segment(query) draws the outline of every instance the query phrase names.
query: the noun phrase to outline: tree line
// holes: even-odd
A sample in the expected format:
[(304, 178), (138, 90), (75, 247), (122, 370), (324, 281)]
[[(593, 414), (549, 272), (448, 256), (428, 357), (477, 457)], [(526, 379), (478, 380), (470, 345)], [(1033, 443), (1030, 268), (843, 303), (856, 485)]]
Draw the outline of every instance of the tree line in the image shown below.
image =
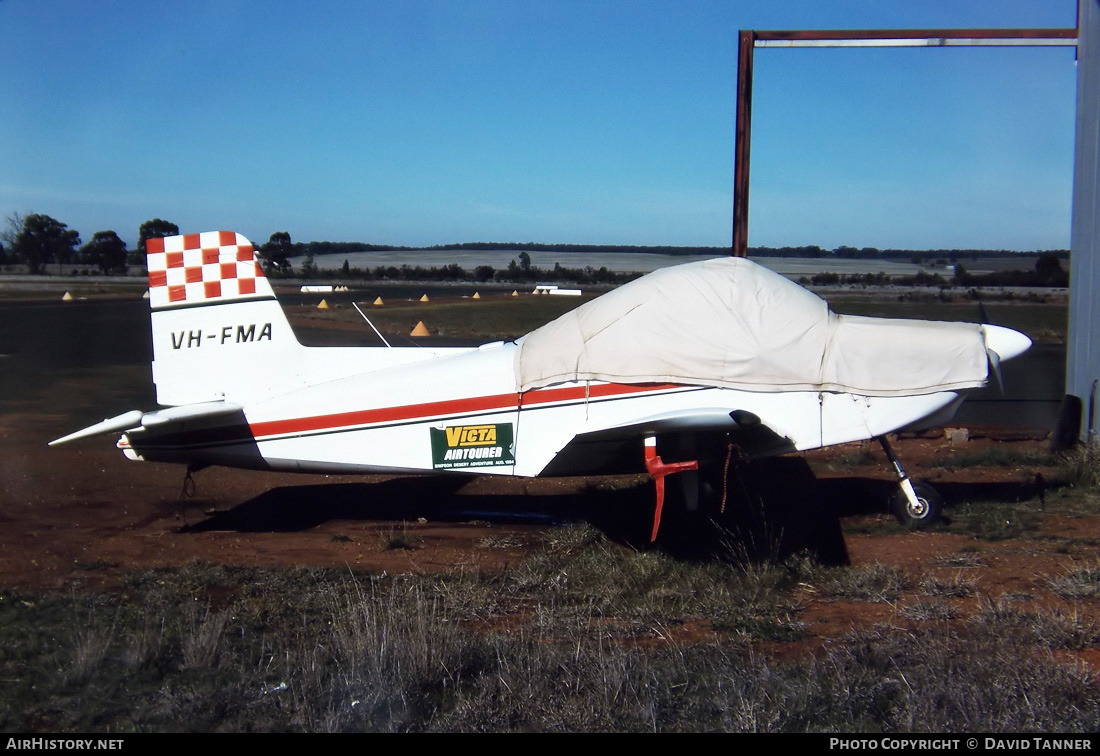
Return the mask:
[[(0, 265), (24, 264), (31, 274), (43, 273), (48, 265), (56, 263), (60, 272), (65, 265), (79, 264), (96, 267), (105, 274), (126, 273), (128, 266), (144, 267), (146, 240), (179, 234), (178, 225), (157, 217), (140, 225), (137, 244), (131, 251), (114, 230), (97, 231), (83, 246), (78, 232), (46, 214), (9, 215), (6, 229), (0, 233)], [(514, 259), (506, 271), (494, 272), (490, 266), (480, 266), (470, 273), (462, 272), (466, 280), (503, 280), (523, 282), (551, 272), (531, 267), (529, 251), (548, 251), (568, 253), (642, 253), (672, 255), (721, 255), (729, 253), (725, 247), (549, 244), (529, 242), (473, 242), (420, 248), (352, 242), (293, 242), (288, 232), (278, 231), (258, 247), (269, 275), (293, 275), (289, 258), (297, 255), (306, 258), (297, 275), (308, 278), (315, 274), (314, 258), (318, 256), (376, 251), (455, 250), (478, 251), (519, 251), (519, 263)], [(779, 257), (870, 259), (909, 259), (916, 264), (949, 262), (960, 269), (959, 260), (1011, 256), (1048, 260), (1068, 259), (1069, 251), (1027, 252), (968, 249), (908, 250), (842, 246), (829, 250), (813, 245), (793, 247), (750, 247), (750, 257)], [(617, 276), (606, 269), (568, 268), (557, 264), (552, 273), (556, 279), (585, 283), (614, 283)], [(402, 279), (408, 272), (401, 268), (379, 266), (359, 272), (359, 277)], [(441, 269), (403, 266), (409, 270), (426, 271), (432, 280), (450, 280), (458, 266), (445, 266)]]
[(802, 277), (799, 283), (817, 285), (892, 285), (946, 287), (953, 286), (976, 287), (1004, 287), (1008, 286), (1065, 288), (1069, 285), (1069, 273), (1062, 267), (1060, 255), (1053, 252), (1044, 252), (1037, 256), (1033, 269), (997, 271), (983, 274), (970, 274), (961, 263), (955, 264), (953, 272), (949, 278), (935, 272), (921, 271), (911, 276), (892, 276), (884, 272), (870, 273), (840, 274), (833, 272), (824, 272)]
[[(642, 273), (610, 271), (605, 265), (597, 268), (590, 266), (576, 268), (564, 267), (558, 261), (551, 270), (532, 265), (530, 255), (525, 251), (521, 251), (517, 259), (512, 259), (506, 269), (498, 270), (490, 265), (479, 265), (470, 271), (455, 262), (443, 266), (395, 265), (362, 268), (350, 266), (346, 258), (337, 273), (327, 271), (322, 275), (327, 279), (335, 278), (340, 281), (361, 280), (392, 281), (429, 281), (452, 282), (457, 281), (527, 283), (542, 281), (558, 281), (583, 285), (606, 284), (621, 284), (639, 277)], [(273, 268), (269, 275), (307, 279), (321, 275), (316, 269), (312, 256), (307, 256), (299, 271), (295, 273), (289, 267), (281, 271)]]
[(850, 259), (875, 259), (908, 260), (915, 264), (926, 264), (930, 261), (936, 261), (942, 264), (956, 264), (960, 260), (966, 259), (975, 260), (1008, 257), (1035, 258), (1045, 254), (1053, 255), (1060, 259), (1068, 259), (1070, 254), (1069, 249), (1027, 251), (1023, 252), (1003, 249), (981, 249), (961, 248), (918, 250), (891, 248), (881, 249), (873, 247), (858, 248), (842, 245), (831, 250), (815, 245), (782, 247), (749, 247), (749, 257), (756, 257)]
[(0, 264), (24, 264), (31, 274), (43, 273), (48, 265), (57, 263), (59, 273), (65, 265), (88, 265), (96, 267), (105, 274), (126, 273), (129, 265), (145, 265), (145, 242), (152, 238), (162, 238), (180, 233), (176, 224), (157, 218), (147, 221), (140, 226), (137, 249), (131, 251), (114, 230), (96, 231), (88, 242), (82, 245), (79, 233), (65, 224), (45, 214), (31, 213), (25, 214), (14, 213), (7, 218), (6, 229), (0, 233)]
[[(292, 243), (290, 256), (323, 256), (378, 251), (507, 251), (578, 253), (622, 253), (657, 254), (675, 256), (722, 256), (730, 253), (730, 247), (655, 245), (600, 245), (554, 244), (527, 242), (473, 242), (416, 247), (348, 242), (313, 241)], [(858, 248), (842, 245), (830, 250), (816, 245), (778, 247), (756, 246), (748, 248), (749, 257), (875, 259), (907, 259), (917, 264), (936, 259), (950, 260), (953, 265), (959, 258), (975, 260), (984, 258), (1014, 256), (1036, 257), (1045, 251), (1020, 252), (1009, 250), (959, 248), (923, 250), (867, 247)], [(1069, 249), (1048, 251), (1063, 259), (1069, 259)]]

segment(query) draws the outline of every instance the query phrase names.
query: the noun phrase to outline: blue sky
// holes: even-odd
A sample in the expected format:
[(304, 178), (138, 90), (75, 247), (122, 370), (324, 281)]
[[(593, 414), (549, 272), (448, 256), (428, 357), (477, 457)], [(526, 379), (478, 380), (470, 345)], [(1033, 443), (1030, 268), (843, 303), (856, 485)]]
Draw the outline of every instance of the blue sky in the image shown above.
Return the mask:
[[(133, 244), (141, 222), (158, 216), (185, 231), (236, 230), (259, 242), (284, 229), (296, 240), (348, 240), (416, 246), (475, 240), (618, 244), (728, 245), (731, 234), (737, 30), (814, 28), (1074, 27), (1074, 0), (831, 0), (371, 0), (305, 3), (214, 0), (151, 3), (146, 0), (0, 0), (0, 215), (40, 211), (66, 223), (88, 241), (97, 230), (112, 229)], [(1072, 49), (758, 50), (756, 55), (751, 176), (750, 245), (1046, 249), (1069, 247), (1076, 67)]]

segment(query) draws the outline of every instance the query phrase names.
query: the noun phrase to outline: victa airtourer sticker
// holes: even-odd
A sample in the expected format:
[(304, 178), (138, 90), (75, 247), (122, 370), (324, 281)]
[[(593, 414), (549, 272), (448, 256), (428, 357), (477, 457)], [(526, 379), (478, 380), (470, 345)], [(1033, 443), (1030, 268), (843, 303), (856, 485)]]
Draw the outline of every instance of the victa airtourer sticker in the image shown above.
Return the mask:
[(433, 469), (457, 469), (479, 467), (514, 465), (514, 454), (513, 427), (511, 423), (497, 424), (453, 426), (440, 429), (430, 428), (433, 460)]

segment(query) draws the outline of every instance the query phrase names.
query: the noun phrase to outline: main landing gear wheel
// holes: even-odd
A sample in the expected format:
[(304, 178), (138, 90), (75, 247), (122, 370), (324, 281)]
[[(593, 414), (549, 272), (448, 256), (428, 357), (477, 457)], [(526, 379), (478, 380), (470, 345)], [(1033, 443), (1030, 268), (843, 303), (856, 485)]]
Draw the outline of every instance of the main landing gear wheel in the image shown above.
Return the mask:
[[(928, 484), (921, 481), (913, 481), (906, 479), (891, 498), (891, 509), (900, 524), (912, 530), (922, 530), (928, 528), (942, 516), (943, 500), (940, 494)], [(904, 489), (905, 482), (911, 484), (914, 496), (912, 500)]]

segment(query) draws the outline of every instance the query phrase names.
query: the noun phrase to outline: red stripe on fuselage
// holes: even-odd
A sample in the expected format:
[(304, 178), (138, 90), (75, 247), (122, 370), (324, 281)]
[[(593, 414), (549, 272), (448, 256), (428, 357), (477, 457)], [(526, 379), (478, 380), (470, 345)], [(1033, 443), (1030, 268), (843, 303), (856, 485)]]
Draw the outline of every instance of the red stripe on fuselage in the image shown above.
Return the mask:
[(538, 389), (522, 395), (522, 406), (580, 399), (586, 397), (593, 399), (637, 393), (673, 390), (687, 387), (677, 384), (620, 384), (611, 383), (589, 385), (586, 392), (586, 386), (580, 386), (552, 389)]
[(279, 435), (305, 433), (362, 425), (424, 419), (437, 416), (460, 415), (482, 412), (517, 410), (528, 406), (588, 398), (593, 399), (685, 388), (677, 384), (596, 384), (588, 387), (587, 393), (584, 386), (537, 390), (523, 394), (513, 393), (442, 401), (271, 421), (249, 424), (255, 439)]

